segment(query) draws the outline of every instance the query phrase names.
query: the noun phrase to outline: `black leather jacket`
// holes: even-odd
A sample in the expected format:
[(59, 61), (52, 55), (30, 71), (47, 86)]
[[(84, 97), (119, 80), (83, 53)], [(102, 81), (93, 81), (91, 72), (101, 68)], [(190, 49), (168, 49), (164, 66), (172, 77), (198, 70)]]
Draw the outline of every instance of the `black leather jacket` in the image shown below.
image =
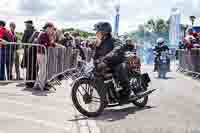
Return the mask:
[(164, 51), (169, 51), (169, 49), (167, 45), (162, 45), (164, 46), (156, 46), (153, 50), (157, 53), (156, 57), (158, 57), (162, 54), (160, 53)]
[(125, 52), (129, 51), (133, 51), (133, 48), (128, 47), (130, 46), (119, 44), (119, 46), (117, 46), (108, 54), (104, 57), (104, 62), (109, 66), (113, 68), (114, 67), (122, 63), (126, 60), (125, 57)]
[(105, 56), (114, 49), (114, 39), (110, 37), (111, 38), (108, 38), (101, 43), (100, 46), (95, 48), (95, 51), (94, 60), (97, 60), (103, 58)]

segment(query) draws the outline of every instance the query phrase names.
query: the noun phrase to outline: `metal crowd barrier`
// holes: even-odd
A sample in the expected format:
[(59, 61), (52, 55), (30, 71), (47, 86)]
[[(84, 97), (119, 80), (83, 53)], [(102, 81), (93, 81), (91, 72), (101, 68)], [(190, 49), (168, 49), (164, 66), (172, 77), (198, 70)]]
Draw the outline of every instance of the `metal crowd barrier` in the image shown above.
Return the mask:
[(178, 70), (186, 74), (192, 74), (192, 76), (194, 76), (196, 78), (200, 77), (200, 49), (193, 49), (189, 50), (178, 50), (178, 62), (179, 60)]
[(90, 61), (92, 58), (94, 53), (93, 52), (90, 48), (82, 48), (83, 51), (86, 57), (86, 62), (90, 62)]
[(45, 46), (38, 44), (22, 43), (0, 42), (0, 82), (34, 82), (38, 81), (39, 82), (44, 82), (40, 84), (45, 84), (46, 81), (50, 79), (55, 75), (69, 69), (76, 68), (77, 66), (77, 58), (79, 54), (79, 51), (75, 49), (69, 47), (67, 48), (60, 47), (50, 48), (46, 48)]

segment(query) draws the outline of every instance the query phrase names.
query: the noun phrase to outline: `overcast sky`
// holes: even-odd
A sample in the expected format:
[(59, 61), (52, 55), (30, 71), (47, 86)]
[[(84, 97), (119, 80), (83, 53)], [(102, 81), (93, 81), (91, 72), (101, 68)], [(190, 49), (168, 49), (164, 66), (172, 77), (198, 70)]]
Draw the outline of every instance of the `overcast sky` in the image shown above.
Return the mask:
[[(114, 24), (114, 14), (115, 16), (114, 4), (116, 0), (1, 0), (0, 5), (0, 19), (5, 20), (9, 22), (14, 21), (17, 25), (17, 31), (24, 31), (24, 20), (32, 19), (34, 22), (36, 27), (39, 28), (47, 21), (51, 21), (55, 23), (58, 28), (65, 27), (74, 27), (79, 28), (90, 31), (95, 23), (99, 21), (108, 21)], [(121, 0), (120, 5), (121, 5), (120, 12), (120, 33), (127, 32), (131, 31), (136, 29), (138, 25), (143, 23), (150, 18), (154, 18), (161, 17), (165, 19), (169, 18), (171, 8), (176, 7), (180, 8), (182, 15), (182, 22), (188, 23), (188, 16), (193, 15), (200, 17), (200, 0)]]

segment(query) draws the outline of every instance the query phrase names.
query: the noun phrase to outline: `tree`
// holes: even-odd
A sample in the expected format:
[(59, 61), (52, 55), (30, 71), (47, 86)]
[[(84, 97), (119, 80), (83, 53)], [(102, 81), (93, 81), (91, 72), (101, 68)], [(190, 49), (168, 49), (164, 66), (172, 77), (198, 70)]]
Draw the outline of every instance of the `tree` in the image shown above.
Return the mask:
[(156, 24), (154, 20), (153, 19), (149, 19), (151, 20), (148, 20), (146, 24), (144, 24), (145, 30), (148, 31), (152, 32), (156, 30)]
[(168, 32), (169, 26), (169, 21), (170, 20), (166, 21), (162, 19), (159, 19), (155, 20), (151, 19), (147, 21), (148, 22), (144, 24), (145, 29), (146, 31), (159, 33), (164, 32)]
[(145, 23), (138, 26), (138, 30), (131, 33), (132, 36), (134, 37), (140, 42), (144, 45), (151, 44), (151, 45), (155, 45), (156, 40), (158, 37), (162, 37), (165, 38), (167, 44), (169, 40), (169, 26), (170, 22), (169, 20), (159, 19), (153, 20), (155, 19), (151, 19), (149, 20)]
[(159, 33), (168, 32), (169, 26), (167, 23), (168, 22), (162, 19), (158, 19), (157, 21), (156, 19), (156, 23), (155, 27), (156, 25), (155, 32)]

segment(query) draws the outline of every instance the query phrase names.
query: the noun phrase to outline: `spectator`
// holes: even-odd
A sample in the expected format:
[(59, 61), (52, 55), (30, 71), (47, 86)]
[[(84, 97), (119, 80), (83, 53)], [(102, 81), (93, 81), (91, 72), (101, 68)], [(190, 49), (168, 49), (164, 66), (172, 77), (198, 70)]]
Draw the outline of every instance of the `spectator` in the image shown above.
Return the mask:
[[(23, 59), (21, 65), (22, 68), (26, 68), (26, 79), (27, 81), (34, 80), (35, 82), (37, 75), (37, 48), (33, 46), (31, 47), (26, 47), (25, 46)], [(24, 22), (26, 27), (26, 28), (23, 35), (22, 39), (22, 43), (31, 43), (30, 41), (32, 37), (36, 30), (35, 29), (33, 25), (33, 21), (31, 20), (29, 20)], [(26, 87), (28, 88), (32, 88), (33, 87), (35, 83), (34, 82), (28, 83), (26, 83)]]
[(54, 31), (55, 36), (54, 34), (55, 38), (55, 42), (59, 44), (62, 39), (64, 38), (64, 34), (62, 33), (63, 32), (55, 28), (55, 33)]
[(51, 23), (46, 23), (44, 27), (43, 26), (44, 31), (45, 32), (41, 33), (38, 39), (38, 43), (44, 45), (46, 47), (55, 47), (56, 46), (55, 43), (55, 39), (52, 35), (54, 34), (54, 25)]
[[(0, 60), (1, 64), (0, 65), (0, 80), (5, 80), (5, 63), (7, 66), (7, 73), (10, 74), (10, 73), (12, 74), (10, 70), (11, 70), (9, 66), (9, 64), (8, 60), (7, 60), (9, 56), (9, 52), (6, 50), (8, 50), (7, 47), (1, 44), (0, 47), (0, 56), (1, 54)], [(5, 27), (6, 23), (7, 22), (0, 20), (0, 37), (1, 41), (12, 42), (14, 41), (13, 36), (10, 31), (8, 31)], [(10, 76), (11, 75), (8, 75), (8, 79)]]
[(180, 41), (179, 44), (179, 49), (185, 49), (186, 47), (184, 43)]
[[(46, 74), (47, 72), (45, 62), (45, 57), (44, 55), (45, 53), (44, 49), (39, 48), (38, 51), (37, 59), (39, 66), (39, 71), (37, 80), (34, 86), (34, 89), (39, 90), (37, 89), (44, 90), (48, 90), (47, 86), (45, 85), (46, 81)], [(43, 28), (44, 32), (41, 33), (38, 38), (38, 43), (42, 45), (43, 45), (48, 48), (50, 47), (54, 47), (56, 46), (55, 41), (55, 37), (53, 36), (55, 31), (54, 29), (54, 25), (53, 24), (48, 22), (48, 24), (47, 22)], [(50, 56), (49, 54), (48, 58)]]
[(26, 21), (24, 22), (26, 26), (26, 30), (25, 28), (24, 34), (22, 38), (22, 43), (29, 43), (29, 41), (35, 31), (36, 31), (33, 25), (33, 21), (31, 20)]
[(184, 42), (187, 49), (189, 50), (193, 48), (193, 40), (195, 40), (194, 36), (190, 35), (188, 35), (184, 38)]
[[(18, 80), (22, 79), (20, 77), (20, 67), (19, 54), (17, 50), (18, 50), (18, 46), (15, 46), (14, 49), (13, 53), (14, 51), (14, 56), (15, 66), (16, 76), (17, 80)], [(16, 27), (15, 23), (11, 22), (10, 24), (10, 28), (11, 32), (12, 33), (14, 38), (14, 42), (17, 42), (18, 41), (17, 36), (15, 32)]]
[(196, 41), (194, 45), (194, 48), (200, 48), (200, 33), (198, 33), (196, 39)]
[(69, 33), (67, 32), (64, 33), (64, 38), (63, 38), (58, 42), (61, 44), (66, 47), (71, 47), (72, 45), (72, 40), (73, 40)]

